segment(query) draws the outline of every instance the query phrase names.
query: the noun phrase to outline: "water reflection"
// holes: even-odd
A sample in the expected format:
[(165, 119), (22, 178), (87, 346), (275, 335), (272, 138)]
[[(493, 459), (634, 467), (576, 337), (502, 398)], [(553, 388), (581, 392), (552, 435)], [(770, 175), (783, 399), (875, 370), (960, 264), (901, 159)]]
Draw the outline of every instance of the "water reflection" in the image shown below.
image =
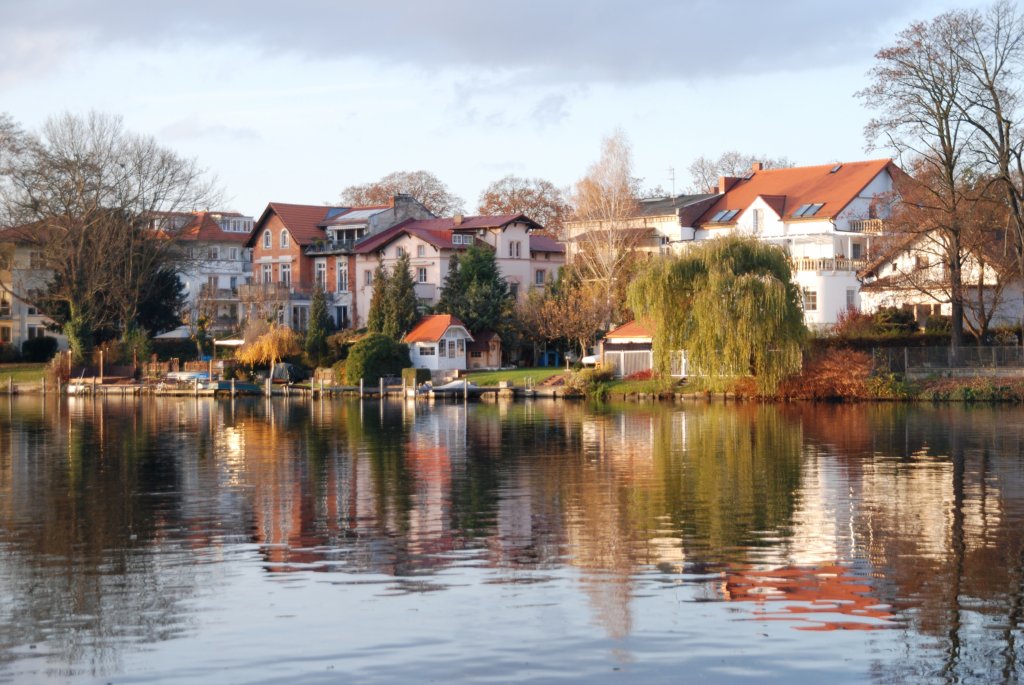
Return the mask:
[[(681, 589), (681, 603), (721, 607), (710, 622), (755, 621), (773, 636), (837, 631), (885, 635), (880, 641), (831, 643), (869, 661), (850, 679), (1012, 682), (1021, 676), (1024, 563), (1024, 426), (1018, 409), (953, 407), (716, 405), (603, 407), (547, 402), (481, 405), (288, 401), (116, 400), (10, 400), (0, 421), (0, 597), (0, 672), (67, 678), (123, 673), (124, 659), (156, 644), (195, 638), (254, 562), (274, 582), (323, 576), (346, 584), (373, 583), (374, 611), (385, 612), (401, 598), (437, 593), (455, 603), (501, 600), (491, 611), (498, 622), (515, 607), (567, 602), (567, 593), (578, 593), (611, 658), (619, 667), (640, 668), (649, 649), (674, 631), (657, 627), (676, 609), (655, 599), (662, 587)], [(788, 637), (771, 667), (796, 678), (802, 646)], [(552, 626), (523, 625), (522, 640), (543, 640)], [(736, 647), (724, 638), (710, 652), (729, 659)]]

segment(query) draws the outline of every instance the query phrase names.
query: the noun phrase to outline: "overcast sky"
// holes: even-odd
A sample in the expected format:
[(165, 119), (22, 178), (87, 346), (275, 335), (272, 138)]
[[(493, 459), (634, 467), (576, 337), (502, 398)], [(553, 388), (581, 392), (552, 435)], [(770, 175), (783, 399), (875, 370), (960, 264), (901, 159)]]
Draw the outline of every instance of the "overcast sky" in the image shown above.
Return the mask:
[(677, 191), (688, 185), (686, 169), (695, 157), (736, 149), (810, 164), (884, 156), (884, 151), (866, 152), (862, 129), (870, 115), (852, 95), (863, 87), (874, 53), (906, 25), (950, 8), (981, 5), (974, 0), (745, 1), (681, 0), (524, 0), (500, 5), (480, 0), (312, 0), (227, 2), (188, 0), (158, 4), (137, 0), (1, 0), (0, 5), (0, 108), (31, 129), (55, 113), (97, 110), (119, 114), (131, 130), (150, 134), (183, 154), (196, 157), (222, 181), (230, 208), (258, 216), (268, 201), (321, 203), (335, 200), (344, 186), (370, 181), (392, 171), (426, 169), (438, 175), (474, 210), (482, 187), (508, 173), (542, 177), (567, 187), (598, 157), (601, 138), (621, 126), (633, 143), (636, 172), (650, 186), (672, 187), (670, 167), (675, 169)]

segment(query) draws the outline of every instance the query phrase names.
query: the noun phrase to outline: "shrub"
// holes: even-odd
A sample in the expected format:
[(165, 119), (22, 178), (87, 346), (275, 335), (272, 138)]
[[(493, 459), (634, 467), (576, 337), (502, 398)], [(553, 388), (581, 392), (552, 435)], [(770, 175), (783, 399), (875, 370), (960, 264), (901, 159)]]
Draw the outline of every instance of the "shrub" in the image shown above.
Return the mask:
[(429, 369), (413, 368), (404, 368), (402, 371), (402, 377), (404, 385), (408, 387), (414, 387), (431, 380), (431, 373)]
[(839, 313), (832, 329), (833, 336), (840, 338), (857, 338), (870, 336), (876, 333), (875, 321), (873, 316), (862, 312), (858, 309), (849, 308)]
[(0, 363), (11, 363), (20, 361), (20, 355), (17, 349), (14, 345), (5, 343), (0, 343)]
[(653, 369), (648, 369), (636, 372), (625, 377), (624, 380), (633, 381), (641, 381), (650, 380), (654, 377), (654, 373)]
[(175, 358), (185, 361), (189, 361), (197, 359), (197, 351), (195, 342), (188, 339), (154, 339), (149, 342), (150, 352), (157, 355), (158, 360), (164, 361)]
[(371, 334), (364, 337), (352, 346), (346, 361), (346, 378), (350, 384), (358, 384), (360, 379), (369, 384), (377, 383), (382, 377), (400, 375), (403, 368), (411, 366), (407, 347), (382, 334)]
[(591, 396), (595, 396), (600, 399), (606, 394), (607, 389), (604, 385), (614, 380), (615, 376), (614, 367), (596, 367), (594, 368), (586, 368), (570, 373), (566, 381), (566, 387), (571, 390)]
[(345, 360), (354, 344), (363, 333), (353, 329), (345, 329), (326, 337), (328, 351), (327, 355), (323, 363), (332, 365), (337, 361)]
[(331, 368), (333, 381), (336, 385), (344, 385), (346, 380), (346, 360), (341, 360), (334, 363)]
[(894, 307), (888, 307), (877, 310), (873, 316), (874, 324), (880, 333), (896, 335), (916, 332), (918, 328), (915, 316), (912, 311)]
[(925, 323), (925, 331), (928, 333), (950, 333), (952, 328), (950, 316), (933, 315), (928, 318)]
[(847, 349), (827, 349), (813, 354), (806, 360), (801, 373), (786, 380), (780, 387), (779, 396), (794, 399), (833, 400), (838, 399), (861, 399), (871, 397), (872, 393), (868, 386), (872, 367), (872, 356), (866, 352)]
[(21, 354), (24, 361), (36, 363), (49, 361), (56, 353), (58, 346), (56, 338), (45, 336), (24, 341), (22, 344)]

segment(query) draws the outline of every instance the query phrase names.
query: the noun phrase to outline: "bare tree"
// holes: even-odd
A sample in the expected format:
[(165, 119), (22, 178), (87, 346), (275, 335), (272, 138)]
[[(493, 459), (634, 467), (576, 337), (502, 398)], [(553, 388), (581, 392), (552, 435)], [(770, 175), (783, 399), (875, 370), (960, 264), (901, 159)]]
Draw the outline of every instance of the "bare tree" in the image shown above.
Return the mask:
[(384, 205), (389, 204), (396, 194), (407, 194), (412, 196), (426, 207), (429, 211), (438, 216), (444, 216), (464, 212), (464, 200), (456, 195), (435, 175), (427, 171), (420, 170), (411, 172), (393, 172), (375, 182), (350, 186), (341, 191), (341, 202), (353, 206)]
[(632, 154), (629, 141), (621, 129), (603, 140), (601, 158), (589, 167), (587, 174), (575, 184), (573, 199), (575, 224), (573, 234), (567, 237), (573, 242), (575, 267), (582, 280), (594, 283), (603, 290), (606, 322), (616, 322), (624, 304), (615, 294), (622, 291), (620, 280), (634, 256), (633, 252), (652, 235), (653, 230), (638, 220), (638, 207), (639, 181), (632, 174)]
[(689, 190), (694, 193), (716, 192), (719, 176), (741, 176), (749, 172), (753, 164), (760, 162), (765, 169), (772, 169), (789, 168), (795, 165), (786, 157), (771, 158), (764, 155), (747, 154), (734, 150), (723, 152), (716, 160), (704, 156), (698, 157), (688, 168), (691, 178)]
[(196, 163), (158, 145), (152, 138), (126, 133), (119, 118), (95, 113), (82, 117), (68, 114), (49, 120), (38, 135), (15, 131), (0, 165), (0, 215), (10, 236), (33, 249), (32, 274), (13, 295), (61, 321), (75, 356), (82, 358), (92, 342), (93, 335), (104, 328), (125, 336), (134, 331), (141, 304), (152, 299), (157, 273), (179, 259), (175, 228), (164, 220), (170, 213), (205, 205), (215, 198), (214, 187)]
[(876, 63), (869, 73), (871, 84), (857, 94), (865, 105), (879, 111), (866, 127), (866, 136), (871, 143), (889, 147), (912, 172), (899, 193), (928, 215), (929, 230), (939, 232), (945, 251), (941, 261), (947, 266), (951, 309), (951, 354), (958, 359), (963, 333), (963, 300), (962, 271), (967, 252), (964, 245), (966, 194), (971, 179), (977, 172), (976, 159), (972, 154), (973, 130), (964, 123), (960, 110), (964, 73), (956, 46), (965, 22), (964, 12), (947, 12), (928, 22), (917, 22), (898, 34), (894, 45), (876, 53)]
[(523, 213), (544, 227), (546, 232), (553, 236), (558, 236), (561, 232), (564, 220), (568, 217), (571, 209), (563, 191), (549, 181), (538, 178), (529, 179), (513, 175), (509, 175), (490, 184), (484, 189), (479, 198), (477, 211), (482, 214), (508, 214)]

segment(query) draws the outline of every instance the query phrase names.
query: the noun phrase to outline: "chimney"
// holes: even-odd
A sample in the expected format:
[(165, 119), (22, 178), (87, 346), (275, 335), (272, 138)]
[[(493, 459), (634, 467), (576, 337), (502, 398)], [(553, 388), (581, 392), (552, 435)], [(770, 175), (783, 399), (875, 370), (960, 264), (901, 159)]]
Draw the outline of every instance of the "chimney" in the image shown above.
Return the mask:
[(453, 218), (453, 225), (457, 227), (458, 226), (460, 226), (463, 222), (463, 215), (459, 214), (455, 214)]
[(751, 166), (751, 172), (758, 172), (763, 170), (764, 166), (762, 162), (754, 162)]
[(719, 177), (718, 190), (718, 194), (724, 194), (736, 184), (740, 179), (736, 177), (722, 176)]

